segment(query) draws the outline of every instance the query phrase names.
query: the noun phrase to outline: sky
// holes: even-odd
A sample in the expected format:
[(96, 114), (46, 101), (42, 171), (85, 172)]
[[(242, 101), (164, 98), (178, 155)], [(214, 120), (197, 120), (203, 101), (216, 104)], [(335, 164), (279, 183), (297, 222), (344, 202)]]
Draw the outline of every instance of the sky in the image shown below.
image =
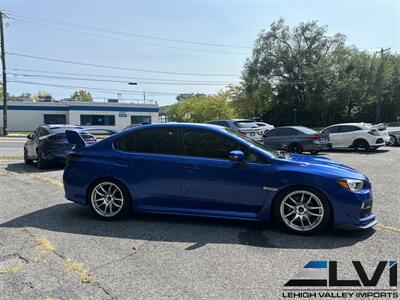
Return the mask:
[[(122, 99), (155, 100), (160, 105), (173, 104), (178, 93), (195, 92), (213, 94), (224, 88), (227, 84), (238, 83), (246, 58), (250, 57), (253, 44), (261, 30), (267, 30), (272, 22), (283, 17), (291, 27), (305, 21), (318, 20), (321, 25), (328, 25), (328, 34), (343, 33), (347, 36), (347, 43), (372, 52), (390, 46), (394, 52), (400, 52), (400, 1), (358, 1), (354, 0), (320, 1), (182, 1), (141, 1), (47, 0), (1, 0), (0, 6), (9, 16), (5, 30), (6, 63), (9, 83), (8, 88), (10, 94), (18, 95), (24, 92), (36, 93), (40, 90), (51, 92), (56, 99), (67, 98), (80, 87), (90, 90), (96, 101), (118, 97)], [(19, 54), (87, 64), (71, 64), (14, 55)], [(92, 65), (99, 65), (112, 67), (96, 67)], [(131, 81), (138, 85), (128, 85)], [(93, 79), (88, 81), (80, 79)]]

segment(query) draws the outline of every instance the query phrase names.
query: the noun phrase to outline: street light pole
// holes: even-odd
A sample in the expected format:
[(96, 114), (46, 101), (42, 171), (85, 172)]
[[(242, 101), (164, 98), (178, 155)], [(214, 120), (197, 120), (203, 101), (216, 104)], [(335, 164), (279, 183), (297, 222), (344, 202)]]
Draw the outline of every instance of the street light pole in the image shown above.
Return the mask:
[(1, 10), (0, 13), (0, 32), (1, 54), (2, 70), (3, 98), (3, 134), (5, 137), (8, 133), (7, 126), (7, 83), (6, 68), (5, 55), (4, 34), (4, 26), (3, 24), (4, 14)]

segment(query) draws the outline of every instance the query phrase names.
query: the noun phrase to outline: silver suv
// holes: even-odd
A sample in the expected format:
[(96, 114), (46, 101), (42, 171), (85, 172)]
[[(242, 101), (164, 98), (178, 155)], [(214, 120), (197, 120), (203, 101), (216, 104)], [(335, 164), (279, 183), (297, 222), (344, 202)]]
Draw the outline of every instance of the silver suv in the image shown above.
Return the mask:
[(257, 125), (255, 121), (248, 119), (233, 119), (231, 120), (216, 120), (207, 122), (207, 124), (212, 124), (221, 126), (233, 129), (254, 140), (263, 143), (263, 134), (265, 130), (265, 129)]

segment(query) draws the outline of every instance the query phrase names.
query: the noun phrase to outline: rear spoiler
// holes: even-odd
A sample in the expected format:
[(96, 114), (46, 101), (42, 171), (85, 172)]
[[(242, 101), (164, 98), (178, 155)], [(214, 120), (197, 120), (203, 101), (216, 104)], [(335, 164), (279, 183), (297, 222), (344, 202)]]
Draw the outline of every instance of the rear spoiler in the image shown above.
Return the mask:
[(80, 132), (78, 132), (74, 130), (67, 130), (65, 131), (67, 140), (70, 144), (74, 145), (75, 149), (79, 149), (84, 147), (87, 145), (85, 141), (79, 133)]

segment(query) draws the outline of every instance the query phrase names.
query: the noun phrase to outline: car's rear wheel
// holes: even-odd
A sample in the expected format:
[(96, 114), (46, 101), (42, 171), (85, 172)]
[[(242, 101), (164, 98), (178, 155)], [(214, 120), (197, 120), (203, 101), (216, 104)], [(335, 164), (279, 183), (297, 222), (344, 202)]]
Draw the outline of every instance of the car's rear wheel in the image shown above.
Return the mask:
[(29, 159), (28, 153), (26, 148), (24, 148), (24, 163), (27, 164), (31, 164), (33, 163), (32, 159)]
[(112, 220), (120, 218), (126, 215), (129, 210), (130, 204), (130, 198), (128, 193), (125, 187), (121, 184), (114, 181), (108, 180), (98, 182), (93, 186), (89, 192), (89, 203), (92, 210), (96, 217), (105, 220)]
[(41, 151), (39, 150), (41, 149), (37, 149), (37, 166), (39, 170), (41, 170), (45, 169), (48, 165), (46, 161), (44, 159)]
[(393, 146), (397, 144), (397, 140), (395, 136), (391, 135), (390, 134), (390, 138), (389, 145), (392, 146)]
[(370, 146), (368, 142), (364, 140), (356, 140), (353, 145), (354, 149), (357, 151), (368, 151), (370, 150)]
[(290, 152), (300, 154), (303, 152), (303, 149), (301, 145), (297, 143), (293, 143), (289, 145), (288, 150)]
[(306, 188), (298, 188), (290, 189), (280, 195), (275, 204), (274, 213), (279, 224), (287, 231), (305, 235), (314, 233), (324, 228), (328, 223), (330, 215), (330, 207), (328, 202), (324, 196), (319, 192), (315, 190)]

